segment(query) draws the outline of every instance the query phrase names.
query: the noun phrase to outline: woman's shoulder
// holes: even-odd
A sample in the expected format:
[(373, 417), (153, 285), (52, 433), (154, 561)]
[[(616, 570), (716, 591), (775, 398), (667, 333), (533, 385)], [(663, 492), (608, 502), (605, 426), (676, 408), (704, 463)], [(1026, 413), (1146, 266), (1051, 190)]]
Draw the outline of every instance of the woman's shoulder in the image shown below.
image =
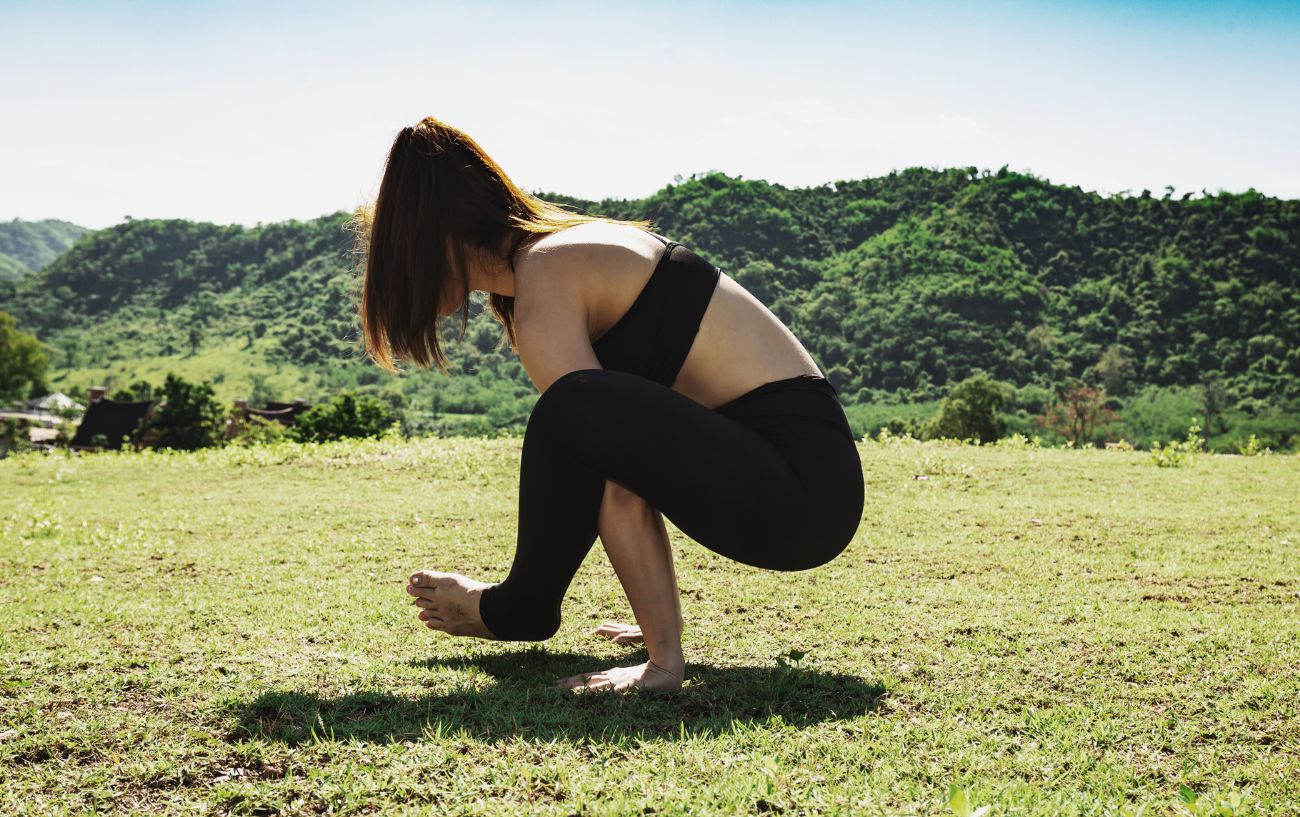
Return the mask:
[(516, 314), (549, 311), (557, 300), (571, 305), (574, 300), (580, 301), (588, 314), (603, 314), (606, 301), (619, 301), (625, 292), (639, 290), (654, 267), (664, 246), (661, 241), (645, 231), (631, 226), (601, 222), (586, 222), (547, 235), (536, 241), (516, 259)]
[(632, 253), (642, 255), (656, 256), (655, 248), (662, 247), (663, 242), (647, 231), (630, 225), (600, 221), (582, 222), (548, 234), (533, 243), (530, 254), (535, 254), (541, 257), (569, 257), (586, 255), (591, 256)]
[(552, 284), (559, 284), (564, 279), (585, 287), (600, 285), (612, 278), (638, 277), (647, 263), (655, 264), (664, 244), (648, 232), (631, 226), (602, 222), (587, 222), (548, 234), (537, 240), (516, 259), (516, 272), (528, 283), (545, 281), (545, 285), (536, 289), (550, 289)]

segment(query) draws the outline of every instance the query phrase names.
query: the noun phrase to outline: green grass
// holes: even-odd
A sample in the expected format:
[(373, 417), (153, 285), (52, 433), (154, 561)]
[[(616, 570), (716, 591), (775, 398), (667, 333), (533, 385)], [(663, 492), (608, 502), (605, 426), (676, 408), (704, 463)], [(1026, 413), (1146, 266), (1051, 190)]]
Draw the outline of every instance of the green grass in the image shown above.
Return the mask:
[(854, 544), (832, 564), (807, 573), (772, 574), (725, 561), (671, 529), (684, 598), (688, 683), (679, 697), (574, 695), (548, 687), (558, 677), (644, 658), (586, 634), (600, 620), (630, 615), (598, 544), (572, 586), (560, 635), (539, 647), (453, 639), (420, 626), (402, 586), (410, 569), (428, 566), (499, 579), (512, 552), (520, 440), (447, 438), (138, 455), (20, 456), (0, 463), (0, 813), (349, 814), (946, 814), (992, 806), (987, 815), (1294, 814), (1300, 777), (1300, 458), (1201, 455), (1187, 468), (1157, 469), (1147, 453), (862, 442), (868, 508)]

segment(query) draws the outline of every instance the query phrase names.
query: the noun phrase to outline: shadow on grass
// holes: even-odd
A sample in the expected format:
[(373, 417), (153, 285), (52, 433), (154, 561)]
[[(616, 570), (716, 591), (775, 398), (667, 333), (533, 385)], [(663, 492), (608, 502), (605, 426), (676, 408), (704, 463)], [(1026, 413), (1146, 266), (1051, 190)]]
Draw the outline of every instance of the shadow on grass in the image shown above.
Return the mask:
[(673, 739), (730, 732), (779, 717), (783, 723), (796, 726), (853, 718), (876, 709), (886, 690), (883, 684), (870, 684), (856, 677), (817, 671), (782, 662), (773, 667), (714, 667), (688, 664), (688, 684), (679, 694), (578, 694), (551, 686), (558, 678), (613, 665), (631, 665), (645, 660), (644, 650), (615, 661), (572, 652), (554, 653), (530, 649), (510, 653), (408, 662), (412, 666), (433, 669), (479, 669), (497, 680), (495, 685), (411, 698), (374, 689), (331, 698), (297, 690), (268, 692), (234, 710), (238, 722), (230, 739), (263, 739), (295, 744), (331, 739), (390, 742), (461, 733), (489, 742), (518, 736), (531, 739), (622, 741), (633, 737)]

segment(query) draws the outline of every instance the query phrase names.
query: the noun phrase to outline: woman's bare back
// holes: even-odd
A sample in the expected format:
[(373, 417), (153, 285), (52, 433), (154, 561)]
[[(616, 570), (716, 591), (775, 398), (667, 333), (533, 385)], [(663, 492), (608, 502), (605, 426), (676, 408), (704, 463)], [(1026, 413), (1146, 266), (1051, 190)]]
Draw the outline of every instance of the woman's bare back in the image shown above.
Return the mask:
[[(766, 306), (726, 274), (725, 268), (701, 321), (697, 335), (671, 388), (712, 409), (765, 383), (804, 374), (823, 375), (801, 343)], [(631, 226), (596, 222), (575, 226), (535, 241), (521, 252), (520, 259), (534, 252), (572, 255), (576, 262), (566, 268), (579, 277), (588, 316), (587, 339), (594, 343), (630, 309), (651, 276), (666, 246), (657, 238)], [(527, 309), (546, 309), (547, 292), (562, 292), (562, 288), (530, 287), (525, 273), (516, 280), (517, 293), (528, 288)], [(517, 260), (516, 271), (528, 268)]]

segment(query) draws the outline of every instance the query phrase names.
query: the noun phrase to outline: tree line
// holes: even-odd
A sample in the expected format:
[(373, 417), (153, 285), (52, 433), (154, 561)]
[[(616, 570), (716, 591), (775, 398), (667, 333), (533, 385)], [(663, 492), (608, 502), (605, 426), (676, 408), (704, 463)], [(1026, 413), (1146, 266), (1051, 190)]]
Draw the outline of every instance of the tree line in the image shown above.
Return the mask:
[[(798, 189), (711, 173), (679, 179), (646, 199), (590, 201), (539, 193), (585, 212), (655, 220), (657, 230), (690, 246), (761, 299), (804, 342), (850, 406), (936, 407), (958, 384), (981, 374), (1010, 388), (1002, 407), (1009, 427), (1025, 427), (1086, 386), (1123, 425), (1193, 402), (1211, 437), (1246, 429), (1271, 435), (1281, 448), (1300, 431), (1300, 202), (1247, 193), (1100, 195), (1005, 169), (911, 169), (876, 177)], [(344, 212), (316, 219), (246, 227), (140, 219), (86, 234), (50, 265), (17, 281), (0, 282), (0, 304), (43, 341), (55, 372), (160, 354), (182, 356), (231, 341), (272, 364), (318, 371), (322, 388), (380, 388), (382, 378), (360, 358), (354, 303), (357, 284)], [(519, 423), (531, 386), (513, 354), (500, 347), (500, 332), (476, 301), (466, 336), (445, 335), (465, 380), (454, 385), (434, 376), (405, 378), (397, 386), (411, 406), (494, 416), (492, 425)]]

